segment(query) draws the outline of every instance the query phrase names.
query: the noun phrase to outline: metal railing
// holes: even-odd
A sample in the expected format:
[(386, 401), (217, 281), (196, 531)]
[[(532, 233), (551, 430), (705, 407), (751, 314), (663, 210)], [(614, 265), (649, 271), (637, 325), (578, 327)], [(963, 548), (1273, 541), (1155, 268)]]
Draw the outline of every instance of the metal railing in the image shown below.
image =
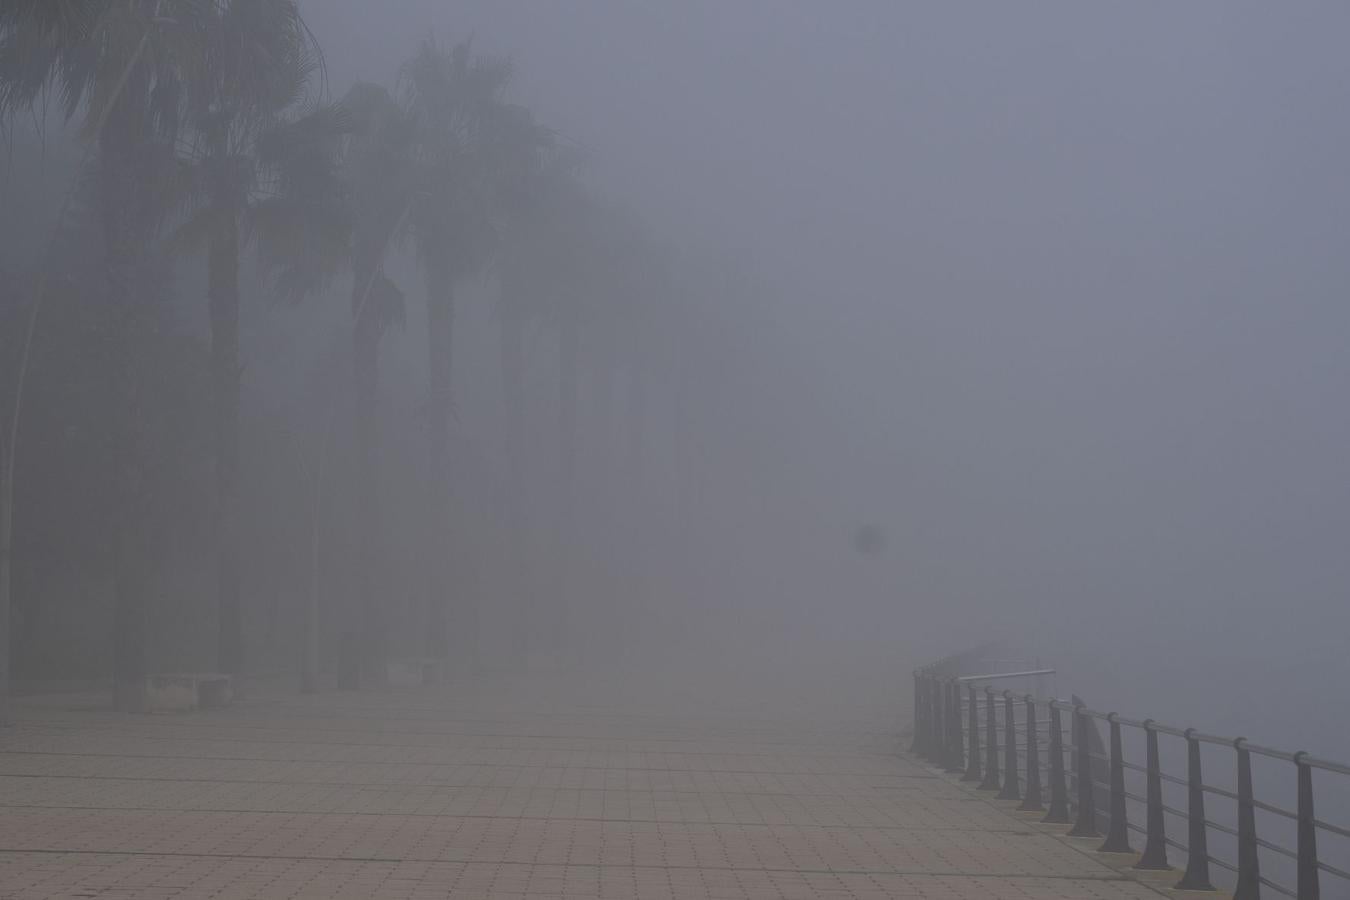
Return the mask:
[[(1350, 828), (1316, 818), (1314, 772), (1350, 777), (1349, 764), (1254, 744), (1242, 737), (1230, 738), (1090, 709), (1080, 702), (1049, 699), (963, 680), (950, 659), (914, 672), (915, 723), (912, 752), (1003, 800), (1018, 801), (1017, 810), (1043, 813), (1041, 822), (1069, 825), (1071, 837), (1102, 838), (1101, 853), (1134, 853), (1129, 834), (1142, 834), (1145, 846), (1133, 866), (1145, 870), (1170, 870), (1169, 847), (1185, 855), (1184, 869), (1175, 887), (1186, 890), (1215, 890), (1210, 866), (1225, 870), (1235, 900), (1259, 900), (1263, 888), (1299, 900), (1320, 900), (1324, 877), (1332, 897), (1350, 897), (1350, 872), (1318, 856), (1318, 838), (1350, 839)], [(1292, 765), (1295, 810), (1291, 810), (1255, 797), (1251, 765), (1254, 756)], [(1202, 747), (1208, 745), (1231, 750), (1234, 776), (1231, 788), (1204, 782)], [(1180, 738), (1185, 750), (1185, 776), (1164, 772), (1159, 737)], [(1216, 797), (1236, 804), (1235, 820), (1232, 825), (1206, 815), (1205, 798)], [(1146, 750), (1142, 763), (1125, 758), (1122, 729), (1141, 732)], [(1262, 858), (1285, 862), (1296, 883), (1292, 888), (1262, 874)], [(1233, 846), (1235, 858), (1212, 853), (1208, 842), (1212, 832)], [(1167, 820), (1180, 821), (1187, 836), (1184, 842), (1168, 836)], [(1185, 806), (1168, 804), (1164, 786), (1185, 794)], [(1292, 831), (1294, 847), (1284, 846), (1269, 835), (1278, 831)], [(1258, 832), (1258, 811), (1268, 826), (1283, 820), (1286, 828), (1268, 827), (1266, 837)], [(1144, 783), (1142, 794), (1127, 787), (1127, 774)], [(1110, 737), (1103, 743), (1096, 723), (1105, 721)], [(1338, 785), (1350, 791), (1350, 781)]]

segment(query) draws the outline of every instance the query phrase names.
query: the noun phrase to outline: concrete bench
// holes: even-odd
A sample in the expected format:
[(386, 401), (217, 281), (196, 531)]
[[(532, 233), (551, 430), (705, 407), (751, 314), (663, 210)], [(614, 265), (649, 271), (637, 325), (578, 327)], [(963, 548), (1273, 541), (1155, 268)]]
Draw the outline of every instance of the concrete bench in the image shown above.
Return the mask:
[(222, 707), (228, 705), (233, 699), (232, 679), (229, 674), (207, 673), (189, 673), (185, 674), (160, 674), (147, 676), (145, 691), (145, 710), (152, 712), (173, 712)]
[(386, 684), (391, 687), (416, 687), (439, 684), (441, 662), (434, 658), (419, 658), (390, 659), (386, 665)]

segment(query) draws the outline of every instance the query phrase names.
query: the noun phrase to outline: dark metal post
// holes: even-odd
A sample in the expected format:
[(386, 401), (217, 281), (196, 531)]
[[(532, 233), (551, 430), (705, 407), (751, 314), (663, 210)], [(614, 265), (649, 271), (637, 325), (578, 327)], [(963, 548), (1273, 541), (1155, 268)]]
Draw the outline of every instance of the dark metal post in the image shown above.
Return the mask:
[(1020, 800), (1017, 758), (1017, 743), (1014, 702), (1010, 691), (1004, 690), (1004, 716), (1005, 720), (1004, 735), (1004, 772), (1002, 789), (998, 795), (998, 799), (1009, 800)]
[(1053, 824), (1067, 824), (1071, 821), (1068, 813), (1067, 788), (1063, 759), (1063, 742), (1061, 717), (1059, 708), (1054, 705), (1055, 701), (1051, 700), (1049, 704), (1050, 729), (1049, 736), (1049, 771), (1051, 799), (1049, 809), (1041, 822)]
[(1201, 767), (1200, 742), (1194, 735), (1194, 729), (1188, 728), (1185, 733), (1188, 746), (1188, 807), (1187, 811), (1188, 829), (1187, 867), (1181, 879), (1174, 887), (1179, 890), (1214, 890), (1210, 880), (1207, 846), (1207, 826), (1204, 807), (1204, 796)]
[(944, 693), (948, 699), (948, 714), (947, 718), (948, 738), (945, 771), (952, 774), (964, 772), (964, 750), (962, 738), (961, 703), (959, 683), (953, 678), (944, 689)]
[(931, 689), (936, 711), (934, 731), (934, 741), (932, 761), (942, 766), (946, 764), (950, 736), (948, 727), (949, 705), (949, 699), (939, 676), (934, 676)]
[(939, 761), (943, 770), (952, 768), (952, 685), (940, 680), (938, 684), (938, 691), (941, 691), (942, 701), (942, 757)]
[(1108, 834), (1099, 851), (1125, 853), (1133, 852), (1129, 842), (1125, 797), (1124, 770), (1121, 730), (1116, 714), (1112, 712), (1107, 716), (1110, 732), (1110, 814)]
[(934, 675), (929, 675), (927, 691), (929, 707), (929, 744), (927, 758), (931, 761), (936, 761), (940, 758), (943, 742), (942, 708), (938, 688), (938, 677)]
[(1035, 702), (1033, 696), (1029, 694), (1025, 696), (1026, 716), (1026, 786), (1025, 797), (1018, 809), (1024, 811), (1039, 811), (1043, 809)]
[(1144, 850), (1135, 867), (1141, 869), (1162, 870), (1171, 869), (1167, 856), (1167, 851), (1157, 731), (1153, 727), (1153, 720), (1149, 719), (1143, 722), (1147, 743), (1146, 842)]
[(1297, 769), (1297, 895), (1300, 900), (1320, 900), (1320, 887), (1311, 768), (1304, 760), (1307, 754), (1301, 750), (1293, 756)]
[(997, 731), (994, 693), (993, 688), (987, 686), (985, 690), (986, 700), (986, 746), (985, 775), (977, 789), (981, 790), (998, 790), (1000, 786), (997, 749)]
[(973, 684), (968, 686), (968, 729), (969, 735), (968, 764), (961, 781), (979, 781), (982, 776), (980, 754), (978, 708), (976, 688)]
[(939, 682), (936, 674), (929, 677), (928, 689), (930, 716), (930, 726), (928, 746), (926, 757), (930, 762), (940, 762), (942, 750), (944, 745), (943, 714)]
[(923, 744), (922, 685), (920, 672), (916, 669), (913, 673), (914, 688), (913, 693), (913, 739), (909, 749), (910, 754), (915, 754), (921, 751)]
[(918, 743), (918, 753), (922, 758), (927, 758), (931, 741), (931, 721), (932, 715), (930, 707), (930, 700), (928, 686), (928, 676), (924, 674), (919, 677), (918, 689), (919, 701), (919, 708), (918, 719), (920, 724), (919, 731), (921, 739)]
[(1077, 814), (1075, 824), (1069, 832), (1069, 836), (1084, 837), (1098, 837), (1099, 833), (1096, 827), (1096, 814), (1093, 785), (1092, 761), (1090, 752), (1088, 730), (1090, 726), (1089, 718), (1082, 704), (1074, 706), (1074, 739), (1076, 766)]
[(1237, 841), (1238, 863), (1238, 876), (1232, 900), (1260, 900), (1260, 879), (1250, 752), (1245, 746), (1246, 738), (1238, 737), (1233, 742), (1237, 754), (1238, 832)]

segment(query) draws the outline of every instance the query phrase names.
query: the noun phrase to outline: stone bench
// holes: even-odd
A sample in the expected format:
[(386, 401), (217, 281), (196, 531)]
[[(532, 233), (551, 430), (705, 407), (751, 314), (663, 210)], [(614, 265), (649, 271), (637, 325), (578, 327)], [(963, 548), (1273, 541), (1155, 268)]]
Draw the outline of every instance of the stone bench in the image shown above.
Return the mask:
[(145, 688), (145, 710), (151, 712), (173, 712), (224, 707), (233, 700), (232, 680), (230, 675), (214, 673), (189, 673), (185, 674), (160, 674), (147, 676)]
[(415, 657), (391, 660), (386, 663), (386, 684), (391, 687), (416, 687), (440, 684), (440, 674), (441, 662), (434, 658)]

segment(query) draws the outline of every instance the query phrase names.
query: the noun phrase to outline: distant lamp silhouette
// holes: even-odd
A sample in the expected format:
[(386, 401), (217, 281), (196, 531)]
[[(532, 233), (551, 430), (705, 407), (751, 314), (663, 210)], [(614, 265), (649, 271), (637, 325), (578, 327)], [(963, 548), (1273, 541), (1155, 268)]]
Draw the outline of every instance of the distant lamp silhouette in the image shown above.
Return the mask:
[(860, 554), (866, 556), (877, 556), (885, 549), (886, 539), (885, 531), (877, 524), (864, 524), (855, 529), (852, 538), (853, 547)]

